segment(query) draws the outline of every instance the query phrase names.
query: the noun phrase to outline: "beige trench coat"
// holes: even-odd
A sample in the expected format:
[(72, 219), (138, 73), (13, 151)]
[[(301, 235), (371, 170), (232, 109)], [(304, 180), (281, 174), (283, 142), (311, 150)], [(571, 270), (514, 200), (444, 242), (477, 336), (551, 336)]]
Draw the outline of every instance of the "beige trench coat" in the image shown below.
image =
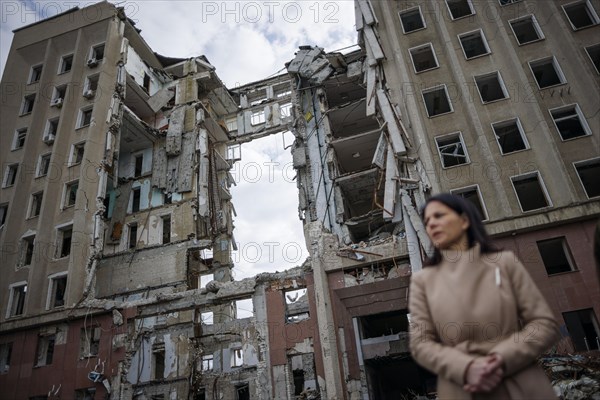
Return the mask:
[[(536, 358), (559, 338), (558, 326), (546, 301), (523, 266), (512, 252), (504, 251), (481, 255), (478, 244), (466, 252), (443, 251), (443, 260), (438, 266), (425, 268), (413, 275), (410, 288), (409, 308), (411, 324), (410, 346), (413, 358), (421, 365), (438, 375), (438, 395), (440, 399), (557, 399), (544, 371), (536, 363)], [(464, 377), (467, 366), (473, 359), (492, 353), (500, 353), (505, 363), (505, 377), (502, 382), (493, 392), (485, 394), (471, 394), (463, 390)]]

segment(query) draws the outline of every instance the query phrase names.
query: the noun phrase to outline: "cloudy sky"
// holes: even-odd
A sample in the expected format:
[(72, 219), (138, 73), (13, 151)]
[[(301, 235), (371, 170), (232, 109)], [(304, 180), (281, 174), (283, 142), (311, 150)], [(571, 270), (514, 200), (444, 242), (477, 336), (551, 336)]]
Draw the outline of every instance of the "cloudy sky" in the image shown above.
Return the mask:
[[(354, 25), (354, 2), (350, 0), (337, 1), (313, 0), (283, 1), (168, 1), (137, 1), (112, 2), (123, 7), (152, 49), (161, 54), (172, 57), (187, 57), (205, 55), (216, 68), (217, 73), (229, 88), (265, 78), (283, 72), (284, 64), (292, 59), (300, 45), (322, 46), (328, 52), (348, 47), (356, 43), (356, 33)], [(298, 218), (298, 199), (289, 149), (284, 150), (293, 140), (292, 134), (274, 135), (242, 146), (242, 161), (235, 164), (232, 174), (238, 185), (231, 189), (237, 214), (234, 233), (239, 250), (234, 256), (234, 278), (240, 279), (265, 271), (279, 271), (300, 264), (308, 254), (305, 247), (301, 223)], [(0, 0), (0, 71), (3, 71), (12, 38), (12, 30), (68, 10), (75, 6), (83, 7), (96, 1), (14, 1)]]

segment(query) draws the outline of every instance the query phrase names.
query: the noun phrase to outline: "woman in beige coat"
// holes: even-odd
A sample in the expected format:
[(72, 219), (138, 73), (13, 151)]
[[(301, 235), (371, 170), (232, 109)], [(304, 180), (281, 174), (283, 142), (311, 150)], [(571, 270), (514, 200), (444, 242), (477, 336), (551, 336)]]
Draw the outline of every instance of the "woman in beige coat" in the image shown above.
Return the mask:
[(477, 210), (471, 203), (458, 196), (442, 194), (428, 199), (423, 213), (425, 228), (435, 247), (434, 255), (423, 270), (414, 274), (411, 281), (409, 306), (411, 325), (410, 348), (415, 361), (437, 375), (439, 399), (557, 399), (544, 371), (536, 363), (536, 358), (559, 338), (557, 325), (549, 306), (524, 267), (512, 252), (495, 250), (485, 231)]

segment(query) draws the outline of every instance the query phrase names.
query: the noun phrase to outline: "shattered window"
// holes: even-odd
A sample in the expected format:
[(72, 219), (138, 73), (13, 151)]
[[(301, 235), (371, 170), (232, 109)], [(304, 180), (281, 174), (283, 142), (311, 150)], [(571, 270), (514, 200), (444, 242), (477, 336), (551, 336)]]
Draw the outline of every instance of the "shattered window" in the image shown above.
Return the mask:
[[(31, 265), (33, 258), (34, 253), (35, 235), (24, 237), (21, 241), (21, 250), (20, 259), (21, 259), (20, 266), (26, 266)], [(26, 291), (26, 286), (25, 289)]]
[(59, 69), (59, 74), (62, 74), (68, 72), (72, 69), (73, 60), (73, 56), (71, 53), (70, 55), (66, 55), (62, 57), (61, 58)]
[(31, 218), (39, 216), (41, 210), (41, 206), (43, 198), (43, 192), (37, 192), (39, 193), (32, 194), (30, 204), (29, 218)]
[(423, 90), (422, 93), (428, 115), (430, 118), (436, 116), (448, 113), (453, 111), (450, 100), (447, 90), (446, 85), (441, 85), (443, 86)]
[(11, 164), (13, 165), (8, 165), (5, 174), (3, 185), (3, 187), (7, 187), (11, 186), (15, 184), (18, 170), (18, 164)]
[(459, 35), (459, 40), (464, 54), (466, 59), (470, 59), (484, 55), (489, 54), (490, 50), (482, 30), (481, 29), (473, 32), (469, 32)]
[(35, 176), (39, 177), (47, 175), (49, 169), (51, 156), (51, 152), (46, 154), (40, 155), (38, 162), (37, 175)]
[(590, 129), (581, 110), (577, 104), (573, 104), (549, 110), (560, 136), (563, 141), (583, 136), (591, 135)]
[(253, 304), (252, 297), (248, 299), (244, 299), (235, 301), (235, 305), (236, 317), (238, 319), (251, 318), (254, 314)]
[(243, 353), (242, 348), (233, 348), (235, 349), (231, 349), (231, 367), (241, 367), (243, 364)]
[(291, 103), (287, 103), (280, 106), (280, 115), (282, 118), (286, 118), (291, 117), (292, 104)]
[(465, 187), (467, 188), (454, 189), (450, 191), (453, 194), (458, 195), (464, 198), (472, 203), (477, 209), (483, 221), (488, 219), (486, 210), (483, 204), (483, 202), (479, 188), (476, 184), (475, 186)]
[(75, 205), (78, 188), (78, 181), (67, 184), (66, 183), (65, 194), (65, 202), (64, 200), (65, 207), (70, 207)]
[(539, 60), (529, 62), (529, 65), (538, 86), (541, 89), (561, 84), (566, 83), (566, 79), (555, 57), (549, 57)]
[(15, 136), (14, 136), (12, 149), (14, 150), (19, 149), (24, 147), (25, 142), (27, 134), (27, 128), (22, 128), (15, 131)]
[(27, 283), (19, 283), (11, 285), (10, 290), (10, 294), (7, 318), (15, 316), (21, 316), (24, 312), (24, 308), (27, 291)]
[(540, 241), (537, 241), (537, 246), (544, 265), (548, 275), (551, 275), (564, 272), (568, 272), (576, 270), (568, 244), (565, 237), (559, 237)]
[(519, 45), (522, 45), (534, 42), (545, 38), (538, 23), (534, 15), (529, 15), (521, 18), (509, 21), (512, 30)]
[(600, 74), (600, 44), (596, 44), (591, 46), (585, 47), (585, 51), (586, 51), (592, 63), (597, 74)]
[(247, 383), (243, 383), (241, 384), (237, 384), (236, 387), (236, 400), (250, 400), (249, 388), (249, 384)]
[(465, 146), (460, 133), (451, 134), (435, 138), (443, 167), (446, 168), (469, 163), (469, 161)]
[(420, 7), (419, 6), (403, 11), (399, 12), (399, 16), (402, 24), (403, 33), (408, 33), (425, 28), (425, 22), (421, 13)]
[(30, 77), (28, 82), (29, 84), (38, 82), (41, 78), (42, 72), (42, 65), (38, 65), (31, 68)]
[(12, 350), (12, 342), (10, 343), (4, 343), (0, 344), (0, 374), (3, 374), (8, 372), (9, 370), (11, 358)]
[(101, 334), (101, 328), (98, 326), (91, 325), (81, 328), (80, 335), (80, 351), (79, 356), (82, 358), (95, 356), (98, 354)]
[(518, 118), (494, 123), (493, 122), (492, 126), (496, 139), (500, 147), (501, 154), (509, 154), (518, 151), (528, 149), (528, 144), (522, 127)]
[(61, 275), (57, 276), (50, 279), (50, 303), (48, 308), (51, 309), (60, 307), (64, 306), (65, 302), (66, 289), (67, 283), (67, 277), (65, 273)]
[(547, 207), (551, 205), (547, 196), (545, 188), (538, 172), (534, 172), (528, 174), (512, 177), (511, 178), (520, 206), (523, 212), (535, 210)]
[(600, 158), (590, 159), (592, 160), (581, 161), (574, 164), (578, 176), (588, 198), (600, 197)]
[(583, 1), (578, 1), (564, 5), (563, 8), (571, 25), (573, 30), (577, 30), (596, 25), (600, 22), (600, 20), (589, 0), (581, 0)]
[(36, 94), (32, 94), (30, 95), (25, 96), (22, 104), (21, 113), (19, 114), (24, 115), (33, 112), (33, 108), (35, 101)]
[(38, 343), (36, 361), (35, 366), (44, 366), (52, 364), (53, 360), (54, 349), (56, 337), (53, 333), (52, 335), (40, 335), (38, 338)]
[(307, 293), (307, 288), (300, 288), (302, 289), (289, 290), (284, 292), (284, 296), (286, 305), (286, 323), (293, 323), (308, 319), (309, 317), (309, 307)]
[(503, 99), (508, 98), (509, 96), (500, 73), (497, 71), (492, 73), (476, 76), (474, 77), (477, 88), (479, 92), (482, 103), (484, 104)]
[(200, 320), (201, 324), (208, 325), (213, 325), (214, 317), (214, 315), (212, 311), (207, 311), (209, 312), (202, 312), (200, 315)]

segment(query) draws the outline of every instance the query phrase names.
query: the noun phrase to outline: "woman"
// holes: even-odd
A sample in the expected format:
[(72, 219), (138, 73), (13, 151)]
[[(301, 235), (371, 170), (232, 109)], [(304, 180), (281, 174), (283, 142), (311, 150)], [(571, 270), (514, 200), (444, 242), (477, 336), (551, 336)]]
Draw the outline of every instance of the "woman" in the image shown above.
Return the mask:
[(498, 250), (492, 245), (476, 208), (468, 201), (458, 196), (442, 194), (429, 198), (422, 213), (426, 230), (435, 247), (434, 254), (423, 270), (412, 276), (409, 305), (411, 324), (410, 349), (416, 362), (438, 375), (438, 395), (441, 399), (556, 399), (554, 392), (542, 369), (536, 365), (536, 358), (559, 338), (559, 333), (553, 314), (542, 295), (523, 266), (512, 252)]

